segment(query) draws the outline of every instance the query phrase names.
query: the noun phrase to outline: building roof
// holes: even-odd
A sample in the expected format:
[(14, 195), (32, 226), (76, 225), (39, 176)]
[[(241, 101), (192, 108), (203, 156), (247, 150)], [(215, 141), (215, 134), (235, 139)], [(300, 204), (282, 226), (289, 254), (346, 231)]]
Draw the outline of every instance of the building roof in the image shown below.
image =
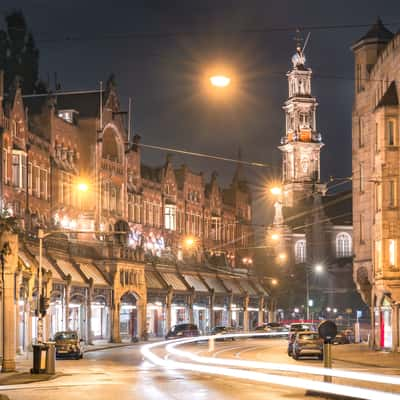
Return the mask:
[(392, 81), (390, 85), (381, 99), (376, 108), (387, 106), (398, 106), (399, 104), (397, 89), (395, 81)]
[(378, 17), (376, 21), (371, 27), (365, 35), (360, 38), (357, 42), (358, 42), (369, 39), (375, 39), (379, 41), (382, 41), (387, 42), (392, 39), (394, 35), (390, 30), (385, 27), (381, 19)]
[(153, 167), (143, 164), (141, 164), (141, 178), (146, 179), (154, 182), (161, 183), (162, 177), (162, 173), (163, 167)]

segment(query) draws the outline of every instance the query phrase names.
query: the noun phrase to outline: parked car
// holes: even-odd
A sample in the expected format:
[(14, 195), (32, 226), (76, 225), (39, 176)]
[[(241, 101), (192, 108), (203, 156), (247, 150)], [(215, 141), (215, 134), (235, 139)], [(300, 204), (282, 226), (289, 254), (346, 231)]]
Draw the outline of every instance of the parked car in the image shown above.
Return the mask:
[(350, 342), (349, 337), (342, 332), (340, 334), (339, 332), (333, 340), (332, 339), (332, 344), (337, 344), (335, 345), (344, 344), (349, 344)]
[(232, 327), (224, 326), (217, 326), (212, 329), (211, 334), (212, 335), (218, 336), (222, 336), (215, 340), (230, 340), (234, 341), (235, 339), (234, 337), (224, 338), (223, 336), (229, 334), (231, 334), (235, 332), (233, 328)]
[(83, 359), (83, 348), (82, 344), (83, 340), (80, 340), (77, 331), (59, 331), (54, 336), (55, 347), (56, 353), (56, 358), (66, 358)]
[(169, 331), (165, 337), (165, 339), (177, 339), (187, 337), (191, 337), (200, 336), (200, 332), (196, 324), (184, 323), (182, 324), (178, 324), (173, 326)]
[(318, 333), (314, 331), (301, 331), (296, 333), (295, 338), (293, 344), (292, 357), (296, 360), (304, 356), (316, 356), (322, 360), (323, 358), (323, 340), (320, 338)]
[(255, 328), (255, 331), (259, 333), (264, 332), (272, 332), (279, 333), (282, 335), (274, 335), (274, 337), (286, 336), (287, 335), (289, 330), (287, 326), (281, 324), (276, 322), (269, 322), (271, 323), (266, 323)]
[(311, 331), (316, 332), (317, 328), (315, 324), (311, 323), (292, 323), (289, 328), (288, 337), (288, 346), (287, 353), (288, 351), (288, 356), (292, 356), (293, 343), (295, 339), (297, 332)]

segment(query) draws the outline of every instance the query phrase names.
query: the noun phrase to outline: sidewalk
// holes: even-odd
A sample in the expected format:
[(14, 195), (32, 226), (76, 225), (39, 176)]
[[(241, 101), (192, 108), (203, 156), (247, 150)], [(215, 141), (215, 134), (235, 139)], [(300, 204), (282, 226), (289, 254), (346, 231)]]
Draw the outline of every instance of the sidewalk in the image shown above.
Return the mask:
[(400, 369), (400, 353), (394, 352), (375, 351), (370, 349), (366, 343), (359, 344), (353, 344), (332, 346), (332, 357), (334, 361), (340, 361), (379, 368), (389, 368)]
[[(61, 373), (56, 373), (55, 375), (43, 374), (31, 374), (30, 369), (32, 366), (32, 352), (21, 355), (17, 355), (16, 359), (17, 367), (17, 371), (9, 373), (0, 373), (0, 386), (5, 385), (10, 385), (25, 384), (44, 381), (55, 379), (64, 375)], [(135, 346), (140, 346), (146, 343), (160, 340), (160, 338), (150, 338), (148, 342), (111, 343), (106, 341), (95, 341), (95, 344), (84, 346), (84, 352), (90, 352), (106, 350), (116, 348)]]

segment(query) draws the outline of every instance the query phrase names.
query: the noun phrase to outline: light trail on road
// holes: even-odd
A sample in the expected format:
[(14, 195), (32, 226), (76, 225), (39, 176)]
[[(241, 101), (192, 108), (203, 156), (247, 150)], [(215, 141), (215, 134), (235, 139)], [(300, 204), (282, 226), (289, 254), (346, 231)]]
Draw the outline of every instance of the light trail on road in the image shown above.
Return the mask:
[[(311, 367), (243, 360), (229, 359), (221, 359), (210, 357), (199, 356), (189, 352), (177, 349), (178, 346), (216, 338), (212, 336), (204, 336), (192, 338), (167, 341), (145, 345), (141, 349), (142, 355), (155, 364), (166, 368), (181, 369), (196, 372), (226, 376), (234, 378), (250, 380), (301, 389), (369, 400), (400, 400), (400, 395), (371, 389), (367, 389), (339, 384), (320, 382), (308, 379), (270, 374), (262, 372), (251, 371), (247, 369), (266, 369), (284, 372), (293, 372), (317, 375), (324, 375), (362, 381), (400, 385), (400, 378), (397, 377), (335, 369), (334, 370), (316, 367)], [(164, 346), (169, 354), (189, 359), (195, 363), (166, 360), (156, 355), (152, 350)], [(224, 338), (234, 337), (239, 338), (260, 336), (265, 337), (279, 335), (271, 333), (263, 333), (259, 334), (234, 334), (224, 335)]]

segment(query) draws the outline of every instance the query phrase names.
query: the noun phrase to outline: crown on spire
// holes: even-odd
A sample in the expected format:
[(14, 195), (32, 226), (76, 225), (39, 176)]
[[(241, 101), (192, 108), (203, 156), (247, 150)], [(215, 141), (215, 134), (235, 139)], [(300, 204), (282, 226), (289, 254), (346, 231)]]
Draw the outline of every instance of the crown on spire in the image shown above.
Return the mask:
[(296, 52), (292, 57), (292, 63), (294, 68), (303, 67), (304, 67), (306, 60), (306, 58), (304, 52), (305, 45), (302, 44), (306, 41), (305, 40), (301, 34), (299, 29), (296, 30), (296, 35), (294, 39), (296, 43)]

